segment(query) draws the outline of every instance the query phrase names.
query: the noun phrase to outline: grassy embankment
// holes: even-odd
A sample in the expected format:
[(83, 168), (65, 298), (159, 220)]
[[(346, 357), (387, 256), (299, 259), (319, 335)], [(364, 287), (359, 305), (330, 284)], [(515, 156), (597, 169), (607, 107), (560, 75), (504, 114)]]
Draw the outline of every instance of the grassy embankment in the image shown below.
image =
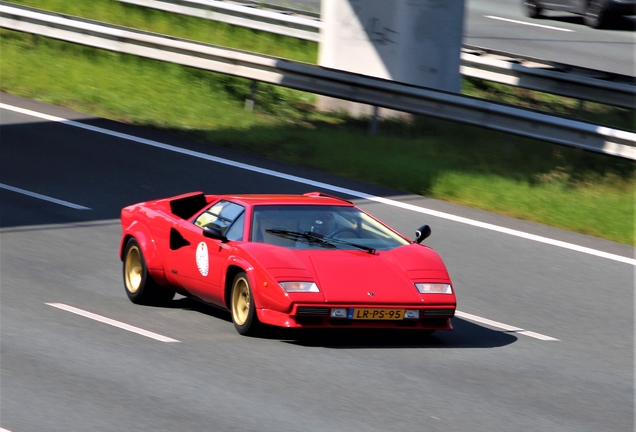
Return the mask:
[[(212, 143), (411, 192), (634, 245), (634, 166), (631, 162), (443, 121), (419, 119), (412, 123), (384, 121), (377, 136), (366, 135), (367, 122), (342, 116), (321, 114), (311, 109), (313, 95), (266, 85), (259, 85), (256, 112), (247, 114), (242, 107), (250, 89), (246, 80), (69, 44), (9, 31), (1, 31), (0, 90), (113, 119), (157, 128)], [(89, 5), (61, 0), (32, 0), (15, 2), (149, 30), (314, 63), (317, 49), (314, 44), (196, 19), (181, 17), (124, 5), (111, 0), (93, 0)], [(586, 103), (586, 111), (578, 111), (576, 101), (500, 86), (488, 85), (472, 80), (464, 83), (464, 93), (484, 92), (498, 98), (513, 98), (516, 104), (547, 107), (563, 114), (603, 117), (607, 123), (633, 128), (633, 112)]]

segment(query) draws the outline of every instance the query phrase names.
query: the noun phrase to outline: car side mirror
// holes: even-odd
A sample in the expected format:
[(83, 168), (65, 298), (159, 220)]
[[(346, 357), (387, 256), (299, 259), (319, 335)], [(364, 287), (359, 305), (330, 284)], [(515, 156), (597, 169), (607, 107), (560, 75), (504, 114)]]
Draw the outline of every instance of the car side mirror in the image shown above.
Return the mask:
[(227, 239), (222, 233), (219, 227), (214, 225), (205, 225), (203, 228), (203, 233), (204, 237), (214, 239), (221, 240), (224, 242), (228, 241), (227, 240)]
[(414, 241), (419, 244), (425, 239), (429, 237), (431, 234), (431, 228), (427, 225), (426, 224), (419, 227), (416, 231), (416, 237)]

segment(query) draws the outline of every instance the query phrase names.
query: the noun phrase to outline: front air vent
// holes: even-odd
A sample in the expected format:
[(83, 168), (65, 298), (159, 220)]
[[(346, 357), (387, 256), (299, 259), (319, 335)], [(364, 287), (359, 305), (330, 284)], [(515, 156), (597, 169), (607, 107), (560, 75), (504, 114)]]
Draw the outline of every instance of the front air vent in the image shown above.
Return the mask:
[(437, 309), (435, 310), (425, 310), (424, 312), (424, 316), (427, 317), (451, 317), (455, 314), (453, 309)]
[(297, 314), (298, 315), (329, 315), (329, 308), (315, 307), (298, 307)]

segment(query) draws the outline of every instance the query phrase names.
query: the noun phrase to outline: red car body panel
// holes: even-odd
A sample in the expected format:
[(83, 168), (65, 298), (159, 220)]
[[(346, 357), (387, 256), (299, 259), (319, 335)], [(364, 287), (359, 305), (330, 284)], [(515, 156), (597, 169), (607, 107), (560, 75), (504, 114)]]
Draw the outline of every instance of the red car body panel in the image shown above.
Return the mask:
[[(136, 238), (143, 252), (149, 273), (159, 284), (174, 286), (178, 291), (229, 310), (229, 289), (236, 271), (245, 271), (252, 287), (257, 316), (262, 323), (284, 327), (333, 327), (390, 328), (408, 327), (431, 330), (452, 330), (450, 320), (456, 309), (456, 294), (420, 294), (413, 285), (418, 282), (452, 284), (447, 270), (438, 254), (429, 247), (415, 243), (391, 229), (409, 243), (392, 249), (369, 252), (364, 250), (314, 249), (293, 249), (250, 240), (252, 216), (255, 207), (261, 205), (278, 205), (355, 206), (347, 201), (314, 193), (303, 195), (203, 195), (200, 191), (173, 197), (126, 206), (121, 213), (122, 233), (120, 259), (129, 238)], [(197, 216), (222, 199), (239, 204), (246, 209), (242, 241), (225, 241), (204, 237), (202, 229), (192, 222)], [(358, 320), (330, 318), (330, 308), (375, 308), (416, 309), (420, 311), (420, 318), (397, 321)], [(321, 292), (288, 293), (278, 284), (285, 281), (316, 282)], [(209, 271), (203, 275), (194, 256), (198, 246), (208, 248)], [(171, 249), (171, 236), (176, 232), (188, 245)]]

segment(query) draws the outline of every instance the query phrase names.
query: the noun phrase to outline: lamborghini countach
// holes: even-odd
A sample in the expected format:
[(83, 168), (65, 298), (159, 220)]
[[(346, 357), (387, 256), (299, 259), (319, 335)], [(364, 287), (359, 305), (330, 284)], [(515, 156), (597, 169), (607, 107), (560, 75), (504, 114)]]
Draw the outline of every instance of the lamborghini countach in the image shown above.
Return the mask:
[(317, 192), (300, 195), (206, 195), (200, 191), (131, 205), (121, 211), (122, 234), (119, 254), (122, 261), (125, 291), (132, 303), (153, 305), (169, 302), (178, 293), (229, 311), (236, 330), (241, 334), (253, 334), (265, 325), (289, 328), (370, 328), (419, 329), (425, 332), (452, 329), (451, 321), (456, 309), (456, 296), (446, 267), (437, 252), (421, 243), (432, 232), (426, 224), (417, 229), (414, 240), (409, 239), (349, 201)]

